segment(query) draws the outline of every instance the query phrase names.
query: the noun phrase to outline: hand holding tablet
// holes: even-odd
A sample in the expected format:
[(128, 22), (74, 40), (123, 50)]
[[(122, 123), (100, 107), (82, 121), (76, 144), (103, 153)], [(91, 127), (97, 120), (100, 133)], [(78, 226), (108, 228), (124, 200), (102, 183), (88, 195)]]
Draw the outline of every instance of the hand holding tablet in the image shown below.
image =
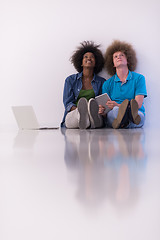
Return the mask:
[(108, 100), (111, 100), (107, 93), (103, 93), (105, 94), (102, 94), (98, 96), (95, 97), (96, 101), (97, 101), (98, 105), (101, 105), (105, 107), (105, 111), (104, 112), (105, 114), (111, 110), (106, 104)]

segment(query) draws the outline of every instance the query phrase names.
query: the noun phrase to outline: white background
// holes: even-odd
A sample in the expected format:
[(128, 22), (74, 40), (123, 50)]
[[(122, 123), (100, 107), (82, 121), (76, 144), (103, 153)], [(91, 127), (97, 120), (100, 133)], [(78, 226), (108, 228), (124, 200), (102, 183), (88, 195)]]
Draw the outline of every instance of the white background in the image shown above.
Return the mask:
[[(145, 101), (147, 116), (146, 125), (151, 126), (156, 126), (160, 119), (160, 115), (157, 111), (157, 107), (159, 103), (159, 92), (160, 85), (159, 72), (160, 42), (159, 25), (160, 19), (159, 15), (160, 9), (160, 4), (159, 0), (145, 1), (134, 0), (130, 1), (126, 0), (116, 1), (101, 0), (97, 1), (85, 0), (78, 1), (74, 0), (13, 0), (0, 0), (0, 78), (1, 82), (0, 91), (0, 128), (5, 125), (17, 127), (11, 109), (11, 105), (32, 105), (34, 108), (40, 123), (53, 123), (53, 125), (59, 125), (62, 119), (64, 109), (62, 100), (64, 81), (67, 76), (76, 72), (69, 60), (70, 57), (79, 43), (85, 40), (91, 40), (98, 44), (101, 44), (101, 49), (104, 53), (107, 47), (115, 39), (123, 40), (132, 44), (137, 52), (138, 64), (136, 71), (142, 74), (146, 77), (146, 81), (148, 93), (148, 97)], [(107, 79), (109, 77), (105, 71), (100, 74)]]

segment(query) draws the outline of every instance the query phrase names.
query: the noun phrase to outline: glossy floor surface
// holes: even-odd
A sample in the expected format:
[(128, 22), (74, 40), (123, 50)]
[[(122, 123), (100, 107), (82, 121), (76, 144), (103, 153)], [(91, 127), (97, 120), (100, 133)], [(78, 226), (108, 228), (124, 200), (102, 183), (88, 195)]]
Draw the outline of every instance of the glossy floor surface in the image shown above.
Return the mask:
[(68, 129), (32, 131), (0, 130), (0, 136), (0, 240), (7, 240), (83, 240), (160, 240), (160, 151), (159, 136), (160, 130), (146, 128), (144, 129), (117, 130), (111, 129), (83, 130), (68, 130)]

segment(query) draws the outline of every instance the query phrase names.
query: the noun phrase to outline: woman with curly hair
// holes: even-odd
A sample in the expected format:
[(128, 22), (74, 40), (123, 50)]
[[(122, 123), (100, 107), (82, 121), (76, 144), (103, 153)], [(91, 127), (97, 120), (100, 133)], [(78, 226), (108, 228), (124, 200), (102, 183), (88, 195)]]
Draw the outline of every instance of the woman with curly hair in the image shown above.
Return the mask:
[(103, 68), (104, 64), (104, 58), (99, 48), (100, 45), (97, 45), (93, 42), (87, 41), (81, 42), (81, 44), (73, 54), (71, 58), (71, 62), (74, 66), (78, 73), (68, 76), (65, 81), (63, 95), (63, 102), (65, 107), (65, 111), (61, 126), (65, 126), (68, 128), (76, 128), (85, 129), (90, 127), (95, 128), (101, 127), (103, 124), (102, 116), (98, 115), (99, 108), (95, 101), (94, 97), (102, 93), (102, 86), (105, 80), (105, 79), (97, 75)]
[(144, 123), (145, 117), (145, 109), (143, 103), (144, 98), (147, 97), (146, 85), (144, 76), (140, 74), (134, 72), (137, 64), (137, 60), (135, 51), (131, 45), (125, 42), (120, 41), (116, 40), (107, 48), (105, 55), (105, 66), (108, 72), (112, 77), (107, 80), (103, 85), (102, 89), (102, 93), (107, 93), (110, 97), (112, 99), (105, 104), (111, 109), (105, 116), (104, 113), (104, 106), (99, 106), (99, 114), (104, 116), (106, 120), (107, 126), (115, 128), (135, 128), (142, 127)]

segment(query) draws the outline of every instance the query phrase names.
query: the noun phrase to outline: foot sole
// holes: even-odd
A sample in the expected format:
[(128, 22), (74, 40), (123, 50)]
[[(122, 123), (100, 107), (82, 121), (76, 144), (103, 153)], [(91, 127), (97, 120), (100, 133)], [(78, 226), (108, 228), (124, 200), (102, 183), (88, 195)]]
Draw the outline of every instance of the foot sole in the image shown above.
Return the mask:
[(129, 102), (129, 100), (127, 99), (123, 101), (120, 106), (119, 109), (117, 118), (115, 119), (114, 120), (112, 124), (112, 127), (115, 129), (119, 128), (121, 124), (127, 109)]
[(80, 115), (79, 123), (79, 127), (80, 129), (84, 129), (88, 128), (90, 124), (89, 123), (88, 107), (88, 103), (86, 99), (85, 98), (81, 98), (78, 103), (77, 107)]
[(91, 124), (91, 128), (98, 128), (102, 126), (102, 120), (99, 115), (98, 113), (99, 109), (99, 107), (95, 99), (91, 99), (89, 100), (88, 109), (89, 115)]
[(131, 110), (132, 117), (133, 119), (133, 123), (137, 125), (141, 122), (141, 119), (139, 115), (138, 114), (138, 104), (136, 100), (134, 99), (133, 98), (130, 102)]

